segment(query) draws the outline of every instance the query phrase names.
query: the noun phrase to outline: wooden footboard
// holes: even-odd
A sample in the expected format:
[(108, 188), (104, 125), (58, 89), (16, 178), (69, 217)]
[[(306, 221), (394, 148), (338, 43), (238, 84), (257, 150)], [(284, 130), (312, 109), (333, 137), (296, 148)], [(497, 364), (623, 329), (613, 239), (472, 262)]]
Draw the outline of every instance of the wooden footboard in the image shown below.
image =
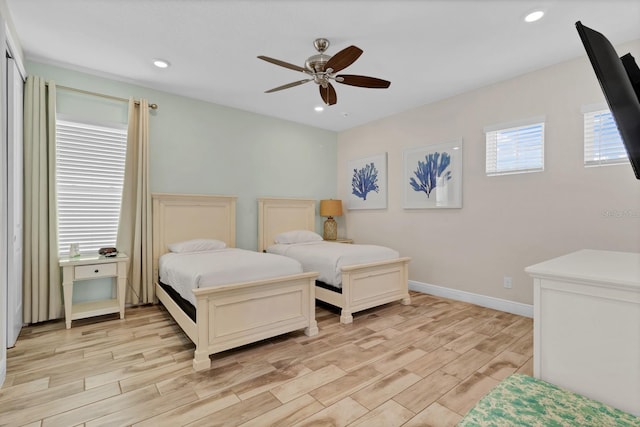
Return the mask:
[(353, 322), (352, 314), (356, 312), (398, 300), (407, 306), (411, 302), (408, 290), (408, 270), (409, 256), (396, 259), (342, 267), (342, 293), (336, 292), (316, 286), (316, 298), (320, 300), (341, 308), (340, 322), (346, 324)]
[(209, 368), (211, 364), (209, 355), (292, 331), (305, 328), (305, 335), (312, 336), (318, 333), (317, 323), (315, 319), (315, 280), (318, 273), (303, 273), (278, 278), (193, 290), (196, 297), (196, 322), (193, 322), (161, 288), (157, 286), (158, 297), (196, 346), (194, 354), (193, 366), (196, 371)]

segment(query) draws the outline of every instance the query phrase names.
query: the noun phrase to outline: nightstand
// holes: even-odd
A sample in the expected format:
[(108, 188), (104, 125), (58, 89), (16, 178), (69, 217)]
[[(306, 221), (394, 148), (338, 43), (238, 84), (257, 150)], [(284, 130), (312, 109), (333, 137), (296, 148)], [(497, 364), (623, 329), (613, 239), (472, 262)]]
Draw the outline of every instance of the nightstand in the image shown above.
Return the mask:
[[(73, 258), (65, 257), (58, 260), (63, 272), (63, 281), (65, 316), (66, 328), (70, 329), (72, 320), (113, 313), (120, 313), (120, 318), (124, 319), (125, 288), (126, 284), (128, 255), (121, 253), (114, 257), (106, 257), (98, 255), (85, 255)], [(75, 281), (99, 279), (97, 278), (116, 278), (115, 298), (73, 304), (73, 289)]]
[(352, 239), (344, 238), (338, 238), (335, 240), (327, 240), (331, 242), (341, 243), (352, 244), (353, 242), (353, 240)]

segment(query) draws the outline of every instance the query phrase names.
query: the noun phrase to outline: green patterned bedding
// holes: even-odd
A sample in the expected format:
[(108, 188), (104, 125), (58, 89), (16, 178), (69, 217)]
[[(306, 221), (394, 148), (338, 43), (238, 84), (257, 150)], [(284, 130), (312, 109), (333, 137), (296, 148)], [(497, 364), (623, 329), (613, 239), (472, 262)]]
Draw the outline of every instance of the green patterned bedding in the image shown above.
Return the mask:
[(479, 401), (459, 423), (457, 427), (469, 427), (473, 426), (492, 427), (536, 426), (545, 427), (591, 426), (595, 427), (620, 426), (640, 426), (640, 418), (626, 413), (612, 407), (558, 387), (543, 381), (522, 374), (514, 374), (504, 380)]

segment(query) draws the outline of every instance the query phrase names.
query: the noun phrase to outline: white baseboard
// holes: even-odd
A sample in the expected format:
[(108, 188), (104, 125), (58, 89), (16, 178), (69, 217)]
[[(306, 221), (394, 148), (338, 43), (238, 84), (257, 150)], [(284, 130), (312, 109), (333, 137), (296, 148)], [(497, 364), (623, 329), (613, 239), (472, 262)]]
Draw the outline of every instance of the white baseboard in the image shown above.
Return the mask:
[(409, 289), (415, 291), (437, 296), (470, 303), (477, 305), (526, 317), (533, 318), (533, 305), (526, 304), (473, 293), (415, 281), (409, 280)]

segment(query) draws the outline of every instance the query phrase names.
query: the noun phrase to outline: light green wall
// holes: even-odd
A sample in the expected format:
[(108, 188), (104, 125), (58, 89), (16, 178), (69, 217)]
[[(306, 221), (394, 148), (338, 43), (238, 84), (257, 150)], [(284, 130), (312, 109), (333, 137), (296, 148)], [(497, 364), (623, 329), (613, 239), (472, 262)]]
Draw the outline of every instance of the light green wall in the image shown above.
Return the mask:
[[(144, 98), (159, 105), (159, 110), (150, 110), (150, 183), (152, 192), (237, 195), (237, 247), (253, 250), (257, 249), (257, 198), (263, 196), (286, 197), (299, 197), (315, 199), (335, 198), (337, 190), (337, 133), (176, 95), (46, 64), (26, 62), (27, 73), (54, 80), (56, 84), (125, 98)], [(127, 119), (127, 104), (59, 89), (57, 93), (57, 106), (59, 114), (72, 115), (91, 121), (125, 123)], [(107, 297), (111, 289), (99, 283), (91, 284), (87, 283), (73, 300), (85, 300)], [(316, 229), (321, 231), (321, 218), (317, 217)]]
[[(46, 64), (26, 62), (27, 73), (54, 80), (56, 84), (126, 98), (130, 96), (141, 97), (159, 105), (158, 110), (150, 110), (150, 171), (151, 191), (199, 194), (238, 195), (237, 216), (237, 247), (253, 250), (257, 248), (257, 198), (261, 196), (299, 197), (319, 199), (336, 197), (337, 133), (176, 95)], [(88, 96), (60, 89), (57, 94), (59, 113), (78, 115), (87, 120), (117, 122), (127, 122), (127, 103)], [(321, 220), (318, 216), (317, 229), (321, 228)]]

